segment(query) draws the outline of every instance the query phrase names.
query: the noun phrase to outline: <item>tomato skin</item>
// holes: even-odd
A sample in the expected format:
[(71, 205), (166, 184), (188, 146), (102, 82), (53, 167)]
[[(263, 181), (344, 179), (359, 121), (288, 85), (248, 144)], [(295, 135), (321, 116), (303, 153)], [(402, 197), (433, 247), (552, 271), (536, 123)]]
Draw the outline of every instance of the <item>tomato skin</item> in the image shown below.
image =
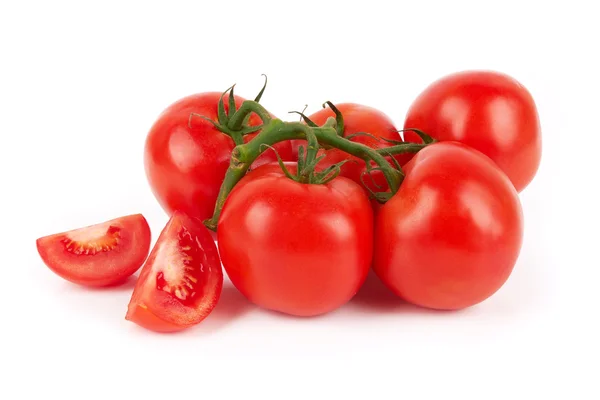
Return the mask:
[[(148, 255), (151, 239), (151, 233), (147, 222), (141, 214), (135, 214), (122, 217), (83, 228), (42, 237), (36, 240), (36, 246), (39, 254), (44, 262), (54, 273), (71, 282), (86, 286), (99, 287), (113, 285), (121, 283), (138, 270)], [(94, 241), (103, 240), (107, 242), (93, 247), (99, 248), (92, 253), (79, 253), (72, 251), (82, 246), (87, 249), (85, 241), (78, 242), (70, 237), (85, 235), (88, 230), (99, 230), (97, 234), (93, 234)], [(108, 229), (119, 233), (117, 238), (103, 238), (96, 235), (108, 234)]]
[[(199, 117), (189, 117), (193, 113), (205, 116), (215, 121), (219, 120), (217, 110), (221, 93), (210, 92), (188, 96), (176, 102), (163, 111), (150, 130), (146, 140), (144, 158), (146, 174), (154, 195), (168, 215), (172, 215), (174, 211), (179, 210), (190, 216), (204, 220), (212, 216), (217, 196), (230, 161), (231, 152), (234, 147), (234, 142), (230, 137), (219, 131), (209, 122)], [(288, 140), (275, 146), (282, 158), (286, 160), (292, 159), (291, 144)], [(277, 160), (273, 151), (266, 151), (256, 162), (255, 166)], [(249, 125), (254, 126), (260, 125), (261, 119), (254, 114), (250, 117)], [(235, 95), (236, 107), (240, 106), (244, 99)], [(258, 133), (245, 136), (247, 142)], [(228, 111), (228, 94), (224, 99)]]
[(131, 321), (144, 328), (159, 333), (169, 333), (178, 332), (186, 329), (186, 326), (179, 325), (165, 320), (158, 317), (143, 304), (135, 304), (128, 309), (126, 319)]
[(517, 192), (505, 174), (486, 156), (462, 144), (454, 142), (440, 142), (421, 150), (405, 168), (406, 177), (399, 190), (376, 214), (374, 271), (391, 290), (406, 301), (428, 308), (447, 310), (460, 309), (474, 305), (486, 299), (499, 289), (509, 277), (520, 251), (523, 232), (522, 212)]
[(165, 226), (141, 271), (129, 304), (126, 319), (131, 321), (147, 329), (159, 332), (173, 332), (183, 330), (199, 323), (207, 317), (217, 304), (222, 290), (223, 274), (217, 250), (211, 235), (201, 221), (176, 211)]
[[(324, 185), (304, 184), (298, 183), (286, 177), (277, 165), (265, 165), (249, 173), (233, 190), (227, 200), (220, 218), (217, 231), (219, 249), (224, 267), (232, 283), (252, 302), (264, 308), (298, 316), (313, 316), (333, 311), (351, 299), (362, 284), (368, 272), (372, 257), (372, 212), (368, 199), (360, 187), (346, 178), (339, 177)], [(295, 172), (295, 167), (290, 165), (289, 170)]]
[[(394, 145), (381, 139), (403, 141), (393, 122), (386, 114), (372, 107), (353, 103), (342, 103), (335, 105), (344, 117), (344, 132), (342, 136), (346, 137), (361, 132), (365, 132), (376, 137), (362, 136), (355, 136), (349, 140), (377, 149)], [(327, 156), (319, 163), (318, 168), (322, 170), (332, 165), (345, 160), (352, 160), (341, 167), (341, 175), (361, 184), (360, 177), (365, 165), (364, 161), (337, 149), (322, 150), (318, 154)], [(335, 117), (335, 113), (329, 108), (324, 108), (308, 117), (318, 125), (323, 125), (329, 117)], [(402, 166), (410, 159), (410, 155), (403, 154), (394, 156)], [(306, 141), (297, 140), (293, 142), (294, 150), (297, 155), (297, 148), (301, 145), (306, 148)]]
[[(517, 190), (522, 191), (531, 181), (535, 175), (540, 164), (542, 144), (540, 123), (535, 103), (531, 95), (524, 86), (510, 76), (492, 71), (467, 71), (447, 76), (433, 83), (422, 92), (409, 108), (403, 128), (419, 128), (440, 141), (458, 141), (468, 145), (490, 157), (508, 176)], [(405, 132), (404, 137), (408, 142), (422, 142), (414, 132)]]

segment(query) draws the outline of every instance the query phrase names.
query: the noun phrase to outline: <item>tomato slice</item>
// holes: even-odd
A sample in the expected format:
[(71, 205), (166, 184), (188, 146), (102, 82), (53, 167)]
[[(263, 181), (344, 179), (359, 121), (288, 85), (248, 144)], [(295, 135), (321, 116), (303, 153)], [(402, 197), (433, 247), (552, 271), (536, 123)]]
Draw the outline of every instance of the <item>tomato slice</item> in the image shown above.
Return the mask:
[(161, 233), (141, 272), (128, 307), (126, 319), (148, 329), (160, 332), (170, 332), (182, 330), (201, 322), (214, 308), (221, 294), (223, 279), (221, 264), (213, 238), (201, 221), (176, 211)]
[(150, 248), (151, 236), (150, 229), (146, 220), (141, 214), (135, 214), (78, 229), (38, 238), (36, 242), (38, 252), (46, 265), (54, 272), (65, 279), (78, 284), (89, 286), (104, 286), (116, 284), (122, 282), (140, 268), (147, 256)]

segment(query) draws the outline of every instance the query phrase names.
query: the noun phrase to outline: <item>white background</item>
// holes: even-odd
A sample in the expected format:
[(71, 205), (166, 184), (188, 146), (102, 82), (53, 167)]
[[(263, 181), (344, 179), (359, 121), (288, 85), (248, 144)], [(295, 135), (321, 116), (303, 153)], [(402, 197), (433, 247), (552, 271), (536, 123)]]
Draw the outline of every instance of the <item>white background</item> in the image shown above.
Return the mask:
[[(0, 356), (2, 398), (122, 399), (177, 398), (332, 398), (541, 398), (548, 394), (577, 399), (598, 398), (598, 337), (599, 249), (598, 177), (600, 108), (597, 52), (600, 33), (592, 6), (577, 2), (460, 2), (320, 2), (198, 1), (185, 3), (25, 1), (0, 3), (0, 141), (2, 270)], [(528, 87), (538, 104), (543, 130), (543, 159), (537, 178), (521, 195), (526, 221), (523, 250), (511, 278), (494, 297), (471, 309), (454, 313), (429, 312), (403, 305), (372, 280), (354, 300), (337, 312), (315, 319), (296, 319), (256, 309), (228, 284), (215, 311), (202, 325), (178, 335), (154, 335), (123, 319), (134, 281), (110, 290), (89, 290), (64, 282), (45, 267), (35, 251), (35, 238), (140, 211), (148, 218), (155, 238), (167, 219), (150, 192), (141, 162), (145, 135), (159, 112), (176, 99), (195, 92), (222, 90), (237, 82), (237, 93), (252, 98), (262, 85), (262, 72), (270, 77), (263, 104), (281, 118), (307, 104), (311, 113), (325, 100), (358, 102), (382, 109), (400, 126), (410, 102), (430, 82), (447, 73), (476, 67), (508, 72)]]

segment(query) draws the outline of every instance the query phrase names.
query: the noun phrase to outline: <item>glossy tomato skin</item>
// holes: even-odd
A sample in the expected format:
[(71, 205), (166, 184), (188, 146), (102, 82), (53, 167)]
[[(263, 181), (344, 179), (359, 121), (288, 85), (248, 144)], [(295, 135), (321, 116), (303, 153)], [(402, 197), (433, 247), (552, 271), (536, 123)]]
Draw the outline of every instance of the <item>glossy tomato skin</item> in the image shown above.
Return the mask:
[[(220, 93), (208, 92), (189, 96), (178, 101), (163, 111), (152, 127), (146, 139), (144, 158), (146, 174), (153, 192), (161, 205), (170, 216), (176, 209), (196, 218), (205, 219), (212, 216), (217, 195), (229, 164), (234, 142), (230, 137), (219, 131), (209, 122), (197, 116), (189, 118), (192, 113), (202, 115), (216, 121)], [(292, 159), (290, 141), (277, 144), (276, 148), (283, 159), (288, 160)], [(273, 151), (266, 151), (256, 162), (255, 166), (276, 160)], [(256, 126), (262, 122), (254, 113), (249, 120), (249, 125)], [(240, 106), (244, 99), (235, 95), (236, 107)], [(252, 134), (244, 139), (249, 140), (257, 134)], [(227, 111), (228, 96), (224, 96)]]
[(159, 332), (173, 332), (183, 330), (199, 323), (207, 317), (217, 304), (222, 290), (223, 274), (217, 250), (211, 235), (202, 222), (176, 210), (163, 230), (142, 269), (129, 304), (126, 319), (131, 321), (147, 329)]
[(86, 286), (98, 287), (118, 284), (124, 281), (141, 267), (148, 254), (151, 240), (151, 233), (147, 222), (141, 214), (135, 214), (122, 217), (91, 226), (39, 238), (36, 242), (37, 250), (45, 264), (55, 273), (65, 279), (74, 283)]
[[(517, 190), (521, 191), (528, 185), (535, 175), (540, 164), (542, 144), (539, 117), (533, 98), (526, 88), (516, 80), (507, 75), (491, 71), (467, 71), (447, 76), (433, 83), (423, 91), (410, 107), (403, 128), (419, 128), (440, 141), (459, 141), (482, 152), (491, 158), (508, 176)], [(404, 132), (405, 140), (413, 142), (421, 142), (416, 133)]]
[[(401, 141), (402, 140), (392, 120), (384, 113), (374, 108), (354, 103), (343, 103), (335, 105), (344, 117), (344, 137), (365, 131), (376, 138), (365, 136), (356, 136), (349, 140), (377, 149), (394, 145), (382, 139)], [(341, 167), (341, 175), (361, 184), (360, 177), (365, 165), (364, 161), (348, 154), (338, 149), (321, 150), (319, 155), (326, 155), (317, 168), (324, 169), (332, 165), (345, 160), (352, 160)], [(323, 125), (331, 117), (335, 117), (334, 112), (329, 108), (324, 108), (308, 117), (318, 125)], [(410, 155), (395, 155), (401, 166), (410, 159)], [(300, 144), (306, 148), (306, 141), (294, 141), (295, 152)]]
[(474, 305), (488, 298), (502, 286), (509, 276), (518, 257), (522, 242), (523, 226), (522, 212), (517, 192), (505, 174), (486, 156), (462, 144), (454, 142), (440, 142), (421, 150), (406, 167), (406, 177), (399, 190), (377, 213), (375, 228), (374, 271), (391, 290), (409, 302), (428, 308), (447, 310), (460, 309)]
[(248, 173), (232, 192), (226, 202), (218, 226), (218, 243), (223, 265), (233, 284), (252, 302), (264, 308), (298, 316), (314, 316), (335, 310), (353, 297), (365, 279), (372, 259), (372, 211), (367, 197), (357, 184), (343, 177), (339, 177), (324, 185), (311, 185), (298, 183), (284, 176), (277, 165), (266, 165)]

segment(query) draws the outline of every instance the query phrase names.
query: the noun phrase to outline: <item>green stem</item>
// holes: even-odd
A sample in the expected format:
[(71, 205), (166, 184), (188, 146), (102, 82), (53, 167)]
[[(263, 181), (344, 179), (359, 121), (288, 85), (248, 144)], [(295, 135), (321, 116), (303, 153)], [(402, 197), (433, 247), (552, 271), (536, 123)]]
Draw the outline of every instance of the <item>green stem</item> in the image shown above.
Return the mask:
[[(367, 162), (374, 161), (382, 171), (387, 181), (392, 194), (396, 193), (403, 178), (402, 172), (392, 167), (384, 157), (372, 148), (359, 143), (352, 142), (338, 135), (335, 127), (320, 127), (314, 128), (298, 122), (284, 122), (278, 119), (272, 119), (269, 116), (269, 120), (259, 134), (248, 143), (236, 146), (233, 150), (229, 168), (226, 174), (215, 205), (215, 210), (212, 218), (204, 222), (209, 229), (215, 230), (224, 204), (230, 192), (248, 170), (250, 166), (260, 154), (268, 148), (264, 145), (272, 146), (279, 142), (296, 139), (309, 139), (314, 136), (320, 143), (338, 148)], [(244, 103), (232, 118), (232, 121), (242, 111), (256, 112), (257, 108), (248, 106), (244, 109)]]
[(237, 131), (241, 130), (245, 120), (251, 113), (256, 113), (261, 119), (264, 125), (267, 125), (272, 119), (270, 115), (267, 110), (258, 103), (254, 101), (245, 100), (240, 107), (230, 119), (227, 126), (231, 131)]
[(350, 141), (338, 135), (335, 129), (331, 128), (313, 128), (314, 131), (320, 143), (336, 148), (362, 159), (368, 164), (372, 160), (380, 167), (385, 177), (392, 194), (396, 193), (402, 181), (404, 176), (403, 172), (396, 169), (390, 165), (383, 155), (371, 148), (363, 144)]
[(317, 154), (319, 149), (319, 145), (318, 140), (313, 130), (309, 128), (304, 130), (303, 131), (306, 137), (307, 143), (305, 154), (306, 154), (302, 169), (298, 168), (298, 172), (299, 182), (304, 183), (313, 183), (311, 180), (314, 174), (313, 174), (317, 161)]
[(228, 134), (234, 142), (236, 146), (244, 144), (244, 142), (242, 134), (238, 131), (230, 131), (226, 134)]
[(229, 167), (227, 171), (218, 196), (216, 201), (214, 214), (211, 219), (204, 221), (205, 225), (210, 229), (215, 231), (221, 211), (230, 192), (246, 173), (252, 163), (264, 150), (268, 148), (266, 145), (271, 146), (278, 142), (287, 140), (298, 139), (305, 137), (300, 127), (307, 128), (305, 125), (289, 123), (285, 123), (278, 119), (271, 119), (270, 121), (256, 137), (246, 144), (236, 146), (233, 150)]

